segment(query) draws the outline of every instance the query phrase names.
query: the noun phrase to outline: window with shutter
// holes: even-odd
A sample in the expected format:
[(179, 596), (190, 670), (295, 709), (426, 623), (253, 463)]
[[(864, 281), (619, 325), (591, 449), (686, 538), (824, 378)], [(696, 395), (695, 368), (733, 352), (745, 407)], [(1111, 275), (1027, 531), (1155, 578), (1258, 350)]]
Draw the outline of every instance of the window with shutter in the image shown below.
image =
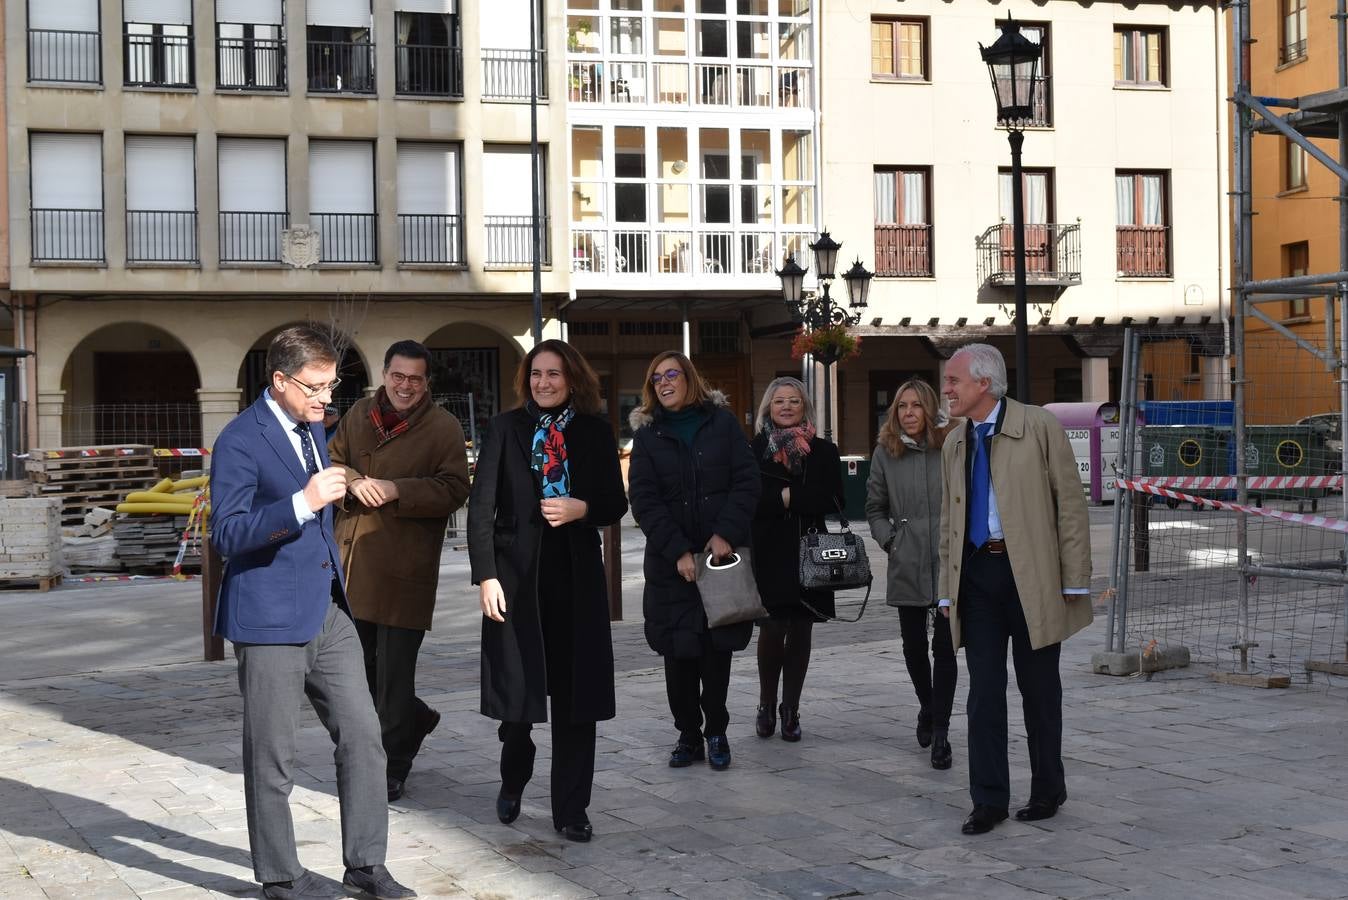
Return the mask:
[(99, 0), (28, 0), (28, 81), (35, 82), (102, 83), (101, 66)]
[(286, 184), (286, 143), (283, 139), (223, 138), (217, 144), (220, 235), (220, 260), (222, 264), (276, 263), (280, 261), (279, 234), (289, 225)]
[(324, 263), (369, 265), (378, 262), (374, 183), (374, 144), (366, 141), (309, 141), (310, 223), (320, 234), (320, 260)]
[(460, 150), (458, 145), (399, 142), (397, 153), (397, 203), (400, 249), (400, 262), (419, 264), (462, 264), (464, 260), (459, 188), (460, 170)]
[(66, 261), (102, 263), (104, 259), (104, 225), (102, 183), (102, 138), (96, 134), (35, 133), (30, 136), (31, 220), (31, 257), (34, 262)]

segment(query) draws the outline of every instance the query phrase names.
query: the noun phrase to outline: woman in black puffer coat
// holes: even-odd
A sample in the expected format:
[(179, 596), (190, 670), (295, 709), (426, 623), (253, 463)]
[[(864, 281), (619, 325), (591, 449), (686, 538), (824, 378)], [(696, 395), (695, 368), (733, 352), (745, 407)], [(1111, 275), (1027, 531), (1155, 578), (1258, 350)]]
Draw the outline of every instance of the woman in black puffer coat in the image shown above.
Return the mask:
[[(801, 380), (781, 376), (769, 384), (758, 409), (752, 450), (760, 470), (762, 490), (753, 525), (753, 562), (759, 594), (770, 616), (761, 621), (757, 652), (761, 693), (755, 725), (759, 738), (774, 734), (777, 713), (781, 718), (781, 738), (787, 741), (800, 741), (799, 703), (811, 652), (813, 623), (834, 615), (833, 591), (802, 589), (799, 574), (799, 539), (809, 531), (826, 532), (826, 515), (843, 510), (843, 487), (837, 445), (816, 435), (813, 405)], [(780, 678), (782, 704), (776, 706)]]
[(726, 769), (732, 760), (725, 732), (730, 718), (726, 706), (732, 652), (747, 647), (752, 631), (752, 622), (709, 628), (696, 583), (696, 556), (708, 552), (718, 559), (730, 556), (735, 546), (747, 545), (760, 489), (758, 469), (736, 417), (726, 408), (723, 394), (708, 390), (690, 360), (681, 353), (670, 351), (658, 355), (649, 366), (641, 405), (629, 416), (634, 432), (629, 477), (630, 510), (646, 536), (643, 608), (647, 641), (653, 650), (664, 657), (667, 695), (679, 737), (668, 764), (681, 768), (706, 758), (713, 769)]

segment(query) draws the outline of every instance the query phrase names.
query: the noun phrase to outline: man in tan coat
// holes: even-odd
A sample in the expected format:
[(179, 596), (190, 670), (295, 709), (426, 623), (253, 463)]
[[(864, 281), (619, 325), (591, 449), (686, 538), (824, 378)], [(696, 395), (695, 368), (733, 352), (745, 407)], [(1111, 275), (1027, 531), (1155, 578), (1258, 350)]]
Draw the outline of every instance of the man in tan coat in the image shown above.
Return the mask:
[(364, 652), (367, 679), (378, 713), (387, 760), (388, 800), (398, 799), (422, 741), (437, 725), (441, 716), (415, 695), (415, 668), (419, 647), (432, 622), (441, 556), (448, 516), (466, 500), (469, 486), (463, 429), (455, 417), (435, 404), (429, 396), (429, 350), (411, 340), (394, 343), (386, 352), (382, 385), (374, 396), (358, 401), (342, 419), (328, 446), (332, 463), (346, 469), (348, 496), (337, 514), (335, 532), (347, 581), (346, 590)]
[(942, 386), (952, 414), (969, 420), (952, 430), (943, 447), (940, 606), (950, 620), (954, 645), (964, 647), (969, 678), (968, 713), (970, 789), (974, 807), (961, 829), (966, 834), (984, 834), (1008, 816), (1010, 791), (1007, 739), (1006, 650), (1010, 639), (1017, 684), (1022, 696), (1032, 775), (1029, 803), (1015, 813), (1019, 821), (1051, 818), (1067, 798), (1061, 753), (1062, 725), (1059, 643), (1092, 622), (1089, 588), (1091, 566), (1087, 509), (1073, 453), (1060, 423), (1043, 409), (1004, 398), (1008, 379), (1001, 352), (986, 343), (960, 347), (947, 364)]

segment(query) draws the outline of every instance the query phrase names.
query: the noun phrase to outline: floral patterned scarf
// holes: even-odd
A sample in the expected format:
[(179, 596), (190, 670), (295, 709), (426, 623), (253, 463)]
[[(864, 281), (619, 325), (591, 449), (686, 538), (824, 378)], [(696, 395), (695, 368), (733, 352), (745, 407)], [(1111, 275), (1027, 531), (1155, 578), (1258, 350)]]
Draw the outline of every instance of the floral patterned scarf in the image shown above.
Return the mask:
[(532, 442), (531, 468), (541, 476), (541, 489), (543, 498), (570, 496), (570, 475), (564, 431), (575, 415), (574, 407), (568, 406), (560, 412), (540, 412)]
[(793, 475), (799, 475), (803, 469), (803, 464), (811, 449), (810, 445), (817, 432), (814, 426), (808, 423), (787, 428), (772, 427), (766, 430), (767, 442), (765, 457), (781, 464)]

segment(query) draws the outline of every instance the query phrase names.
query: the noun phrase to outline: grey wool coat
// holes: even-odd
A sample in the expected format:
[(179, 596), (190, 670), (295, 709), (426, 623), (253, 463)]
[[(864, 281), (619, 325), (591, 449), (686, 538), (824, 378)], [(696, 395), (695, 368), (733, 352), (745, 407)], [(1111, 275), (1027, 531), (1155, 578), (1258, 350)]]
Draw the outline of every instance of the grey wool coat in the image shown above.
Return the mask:
[(888, 548), (886, 603), (891, 606), (929, 607), (936, 603), (940, 570), (939, 547), (942, 493), (942, 459), (940, 450), (906, 448), (897, 458), (881, 445), (877, 445), (872, 456), (866, 494), (865, 513), (872, 535), (882, 548)]

